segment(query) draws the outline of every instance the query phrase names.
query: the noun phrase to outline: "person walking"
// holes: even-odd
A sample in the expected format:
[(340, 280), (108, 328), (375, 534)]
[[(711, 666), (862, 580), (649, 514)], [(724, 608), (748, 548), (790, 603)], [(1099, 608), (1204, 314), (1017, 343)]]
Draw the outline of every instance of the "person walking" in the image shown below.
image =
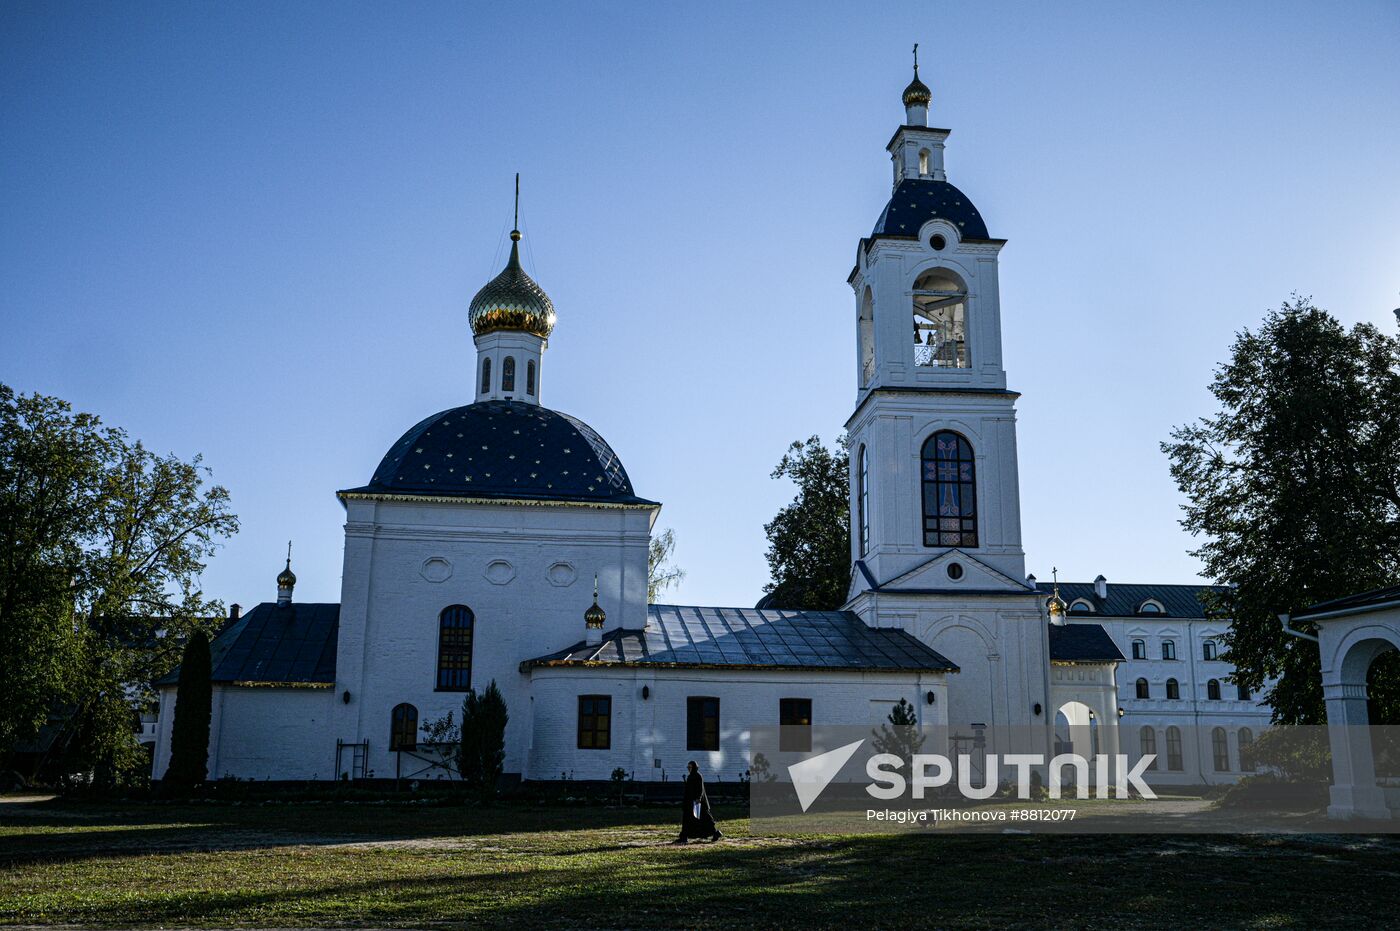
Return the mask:
[(675, 843), (684, 845), (691, 838), (700, 839), (707, 838), (712, 841), (719, 841), (724, 836), (716, 824), (709, 804), (702, 777), (699, 772), (697, 763), (693, 760), (688, 763), (688, 774), (685, 780), (681, 829), (680, 834)]

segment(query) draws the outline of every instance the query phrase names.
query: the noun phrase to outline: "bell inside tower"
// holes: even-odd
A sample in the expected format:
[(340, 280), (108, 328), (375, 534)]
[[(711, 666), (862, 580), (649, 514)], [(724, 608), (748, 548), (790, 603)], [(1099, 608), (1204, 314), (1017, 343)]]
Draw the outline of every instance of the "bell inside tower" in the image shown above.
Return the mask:
[(913, 290), (913, 331), (916, 366), (946, 368), (969, 368), (966, 340), (966, 287), (946, 270), (936, 269), (927, 272), (918, 279)]

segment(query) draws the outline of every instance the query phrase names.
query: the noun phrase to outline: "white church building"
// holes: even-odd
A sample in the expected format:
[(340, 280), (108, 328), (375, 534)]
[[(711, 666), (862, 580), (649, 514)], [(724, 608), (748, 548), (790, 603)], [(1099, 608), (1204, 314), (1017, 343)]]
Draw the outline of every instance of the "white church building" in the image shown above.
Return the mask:
[[(844, 611), (816, 611), (647, 604), (648, 546), (661, 505), (638, 494), (616, 453), (585, 421), (543, 406), (544, 358), (555, 322), (553, 302), (520, 266), (517, 230), (506, 267), (471, 301), (469, 319), (478, 354), (471, 402), (427, 416), (392, 445), (366, 484), (337, 492), (346, 512), (342, 591), (339, 604), (298, 603), (290, 561), (277, 580), (277, 599), (233, 615), (212, 646), (214, 690), (209, 778), (312, 780), (443, 776), (421, 745), (423, 723), (460, 710), (464, 693), (496, 682), (509, 708), (505, 771), (520, 780), (607, 780), (618, 768), (636, 780), (676, 779), (694, 758), (708, 779), (738, 781), (751, 769), (750, 728), (769, 725), (879, 724), (901, 698), (913, 703), (921, 723), (982, 735), (1010, 726), (1042, 732), (1046, 748), (1069, 739), (1069, 726), (1092, 728), (1099, 751), (1160, 757), (1148, 780), (1194, 784), (1232, 780), (1240, 773), (1239, 748), (1268, 725), (1268, 709), (1233, 685), (1217, 650), (1228, 621), (1207, 617), (1200, 586), (1040, 583), (1027, 575), (1021, 537), (1015, 401), (1003, 367), (998, 262), (1005, 240), (992, 237), (972, 201), (947, 180), (943, 151), (951, 131), (928, 126), (929, 92), (916, 72), (903, 94), (905, 118), (890, 140), (893, 191), (872, 232), (859, 240), (853, 271), (856, 399), (846, 424), (851, 448), (851, 585)], [(176, 675), (162, 679), (153, 776), (168, 768)]]

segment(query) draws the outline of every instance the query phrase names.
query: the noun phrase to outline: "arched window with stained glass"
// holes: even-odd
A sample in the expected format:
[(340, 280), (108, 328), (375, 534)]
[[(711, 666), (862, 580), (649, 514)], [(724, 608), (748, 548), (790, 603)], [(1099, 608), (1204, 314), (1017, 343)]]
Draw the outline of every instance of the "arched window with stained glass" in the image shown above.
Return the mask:
[(436, 688), (441, 691), (466, 691), (471, 689), (471, 666), (474, 625), (474, 615), (470, 609), (462, 605), (453, 605), (443, 610), (440, 615)]
[(976, 547), (978, 543), (974, 455), (970, 443), (958, 433), (944, 430), (933, 434), (925, 442), (922, 449), (922, 483), (925, 547)]

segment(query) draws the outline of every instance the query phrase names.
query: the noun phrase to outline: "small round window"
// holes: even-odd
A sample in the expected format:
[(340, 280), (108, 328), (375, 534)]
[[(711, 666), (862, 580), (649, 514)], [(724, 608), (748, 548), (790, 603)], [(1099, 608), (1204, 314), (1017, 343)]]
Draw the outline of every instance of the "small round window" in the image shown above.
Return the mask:
[(947, 243), (945, 237), (941, 234), (936, 234), (931, 237), (930, 244), (935, 251), (941, 251), (946, 247)]
[(947, 574), (950, 579), (954, 581), (960, 580), (964, 574), (964, 570), (961, 564), (956, 562), (951, 562), (947, 567)]

